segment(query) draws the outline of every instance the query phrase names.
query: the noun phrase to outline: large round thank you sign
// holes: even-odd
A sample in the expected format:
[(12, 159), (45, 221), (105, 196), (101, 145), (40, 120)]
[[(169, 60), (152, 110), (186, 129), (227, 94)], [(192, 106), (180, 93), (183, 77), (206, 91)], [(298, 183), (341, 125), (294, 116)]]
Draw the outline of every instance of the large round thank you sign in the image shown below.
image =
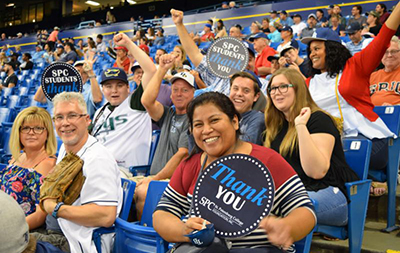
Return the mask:
[(193, 195), (194, 211), (196, 216), (203, 218), (214, 224), (216, 235), (223, 238), (240, 237), (245, 235), (256, 229), (263, 217), (267, 216), (272, 209), (275, 189), (272, 177), (267, 167), (258, 159), (248, 155), (238, 154), (232, 154), (221, 158), (211, 163), (198, 178)]

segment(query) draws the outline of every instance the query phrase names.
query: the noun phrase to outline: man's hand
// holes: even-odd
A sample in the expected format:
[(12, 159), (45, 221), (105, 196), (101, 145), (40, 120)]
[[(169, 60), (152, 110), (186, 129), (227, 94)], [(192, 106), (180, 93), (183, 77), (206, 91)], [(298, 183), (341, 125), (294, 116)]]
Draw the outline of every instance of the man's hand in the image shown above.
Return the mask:
[(113, 40), (115, 44), (115, 45), (120, 46), (127, 47), (128, 44), (132, 42), (131, 41), (129, 37), (125, 34), (123, 33), (119, 33), (114, 36)]
[(183, 23), (183, 12), (178, 10), (172, 9), (171, 8), (170, 14), (171, 12), (172, 19), (175, 25), (179, 25)]
[(144, 185), (149, 184), (152, 180), (153, 182), (153, 179), (149, 177), (145, 177), (144, 179), (139, 182), (138, 182), (136, 187), (137, 187), (143, 184)]
[(170, 69), (173, 65), (176, 58), (177, 58), (176, 55), (172, 54), (166, 54), (161, 56), (159, 60), (159, 67), (165, 70), (166, 70)]
[(96, 62), (97, 58), (96, 56), (95, 58), (96, 52), (90, 51), (89, 49), (88, 54), (89, 55), (85, 54), (84, 57), (85, 62), (87, 65), (87, 67), (84, 66), (84, 71), (87, 72), (92, 72), (93, 70), (93, 64)]

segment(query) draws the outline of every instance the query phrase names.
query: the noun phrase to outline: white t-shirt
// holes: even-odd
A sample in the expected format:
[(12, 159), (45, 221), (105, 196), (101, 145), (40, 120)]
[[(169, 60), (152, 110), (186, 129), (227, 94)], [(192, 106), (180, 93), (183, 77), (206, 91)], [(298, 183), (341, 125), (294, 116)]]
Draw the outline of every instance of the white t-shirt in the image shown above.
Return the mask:
[(300, 24), (295, 24), (291, 26), (291, 27), (293, 31), (293, 35), (296, 35), (296, 33), (299, 37), (303, 29), (307, 27), (307, 24), (303, 22), (298, 23)]
[[(117, 206), (117, 217), (122, 207), (122, 198), (123, 194), (121, 186), (121, 179), (119, 170), (114, 158), (110, 152), (93, 137), (89, 135), (85, 145), (76, 154), (84, 161), (82, 170), (86, 179), (81, 191), (80, 196), (72, 205), (79, 206), (90, 203), (94, 203), (100, 206)], [(59, 217), (58, 222), (69, 243), (70, 248), (72, 253), (83, 252), (87, 253), (92, 252), (97, 252), (94, 244), (92, 240), (92, 232), (98, 227), (86, 227)], [(102, 252), (110, 252), (112, 241), (112, 235), (102, 236)], [(61, 161), (66, 154), (64, 143), (60, 149), (57, 164)]]
[[(118, 106), (112, 112), (106, 104), (104, 109), (102, 108), (97, 110), (94, 117), (94, 125), (92, 133), (114, 156), (119, 166), (126, 168), (133, 166), (144, 165), (148, 164), (149, 154), (152, 132), (151, 118), (146, 111), (136, 109), (132, 109), (130, 105), (131, 99), (140, 99), (141, 95), (136, 97), (134, 94), (139, 91), (138, 89), (133, 93)], [(101, 112), (103, 110), (102, 114), (98, 117), (97, 117)]]

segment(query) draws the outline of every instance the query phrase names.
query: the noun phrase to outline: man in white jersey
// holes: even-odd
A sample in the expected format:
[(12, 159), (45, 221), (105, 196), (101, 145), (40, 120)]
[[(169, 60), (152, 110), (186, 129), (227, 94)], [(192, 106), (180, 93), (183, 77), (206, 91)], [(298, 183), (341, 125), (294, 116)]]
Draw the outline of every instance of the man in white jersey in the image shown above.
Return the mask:
[(102, 90), (107, 102), (104, 106), (96, 111), (90, 130), (91, 134), (99, 140), (114, 156), (119, 166), (127, 169), (131, 166), (144, 165), (148, 162), (152, 131), (151, 123), (151, 119), (142, 104), (141, 99), (143, 92), (143, 86), (146, 86), (151, 77), (156, 70), (155, 66), (151, 59), (124, 34), (119, 34), (114, 37), (114, 41), (116, 45), (126, 47), (139, 63), (144, 72), (142, 82), (134, 92), (130, 93), (128, 80), (125, 71), (119, 68), (109, 68), (103, 71), (101, 78), (101, 82)]
[[(117, 165), (111, 153), (93, 137), (88, 134), (87, 128), (90, 123), (90, 119), (88, 115), (85, 101), (82, 94), (74, 92), (64, 92), (53, 97), (54, 109), (54, 116), (53, 118), (58, 136), (62, 139), (63, 143), (59, 151), (57, 162), (58, 163), (70, 152), (80, 157), (83, 161), (83, 165), (82, 169), (83, 175), (86, 179), (80, 192), (79, 198), (71, 205), (67, 205), (54, 199), (46, 199), (43, 203), (45, 211), (50, 215), (57, 219), (62, 230), (67, 239), (72, 253), (83, 252), (97, 252), (92, 239), (93, 230), (99, 227), (110, 227), (114, 222), (122, 206), (122, 193), (120, 173)], [(102, 236), (102, 252), (110, 252), (112, 241), (112, 234)]]

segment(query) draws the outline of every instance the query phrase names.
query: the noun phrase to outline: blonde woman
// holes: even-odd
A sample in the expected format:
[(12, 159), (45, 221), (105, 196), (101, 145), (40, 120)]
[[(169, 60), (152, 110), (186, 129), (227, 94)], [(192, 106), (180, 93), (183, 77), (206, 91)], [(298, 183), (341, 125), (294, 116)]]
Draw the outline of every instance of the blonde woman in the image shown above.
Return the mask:
[(16, 118), (12, 127), (9, 145), (11, 150), (12, 158), (8, 166), (0, 171), (0, 184), (1, 190), (12, 196), (19, 204), (25, 213), (27, 222), (30, 230), (40, 227), (45, 221), (46, 214), (36, 207), (39, 203), (40, 187), (42, 180), (49, 172), (54, 167), (56, 160), (55, 154), (57, 150), (57, 144), (50, 115), (46, 110), (36, 107), (29, 107), (20, 112)]
[(175, 61), (171, 69), (169, 70), (168, 71), (164, 79), (168, 81), (171, 79), (174, 74), (183, 68), (183, 62), (187, 60), (187, 56), (183, 46), (179, 45), (176, 45), (171, 53), (172, 54), (173, 54), (176, 56)]
[(339, 131), (332, 116), (320, 109), (312, 99), (302, 75), (294, 69), (285, 68), (276, 71), (270, 79), (268, 91), (268, 105), (265, 113), (266, 127), (266, 137), (264, 146), (269, 147), (280, 153), (298, 174), (311, 198), (317, 200), (319, 205), (316, 211), (318, 223), (327, 225), (342, 226), (347, 225), (347, 200), (345, 186), (346, 182), (354, 181), (358, 179), (357, 175), (350, 168), (345, 159)]

